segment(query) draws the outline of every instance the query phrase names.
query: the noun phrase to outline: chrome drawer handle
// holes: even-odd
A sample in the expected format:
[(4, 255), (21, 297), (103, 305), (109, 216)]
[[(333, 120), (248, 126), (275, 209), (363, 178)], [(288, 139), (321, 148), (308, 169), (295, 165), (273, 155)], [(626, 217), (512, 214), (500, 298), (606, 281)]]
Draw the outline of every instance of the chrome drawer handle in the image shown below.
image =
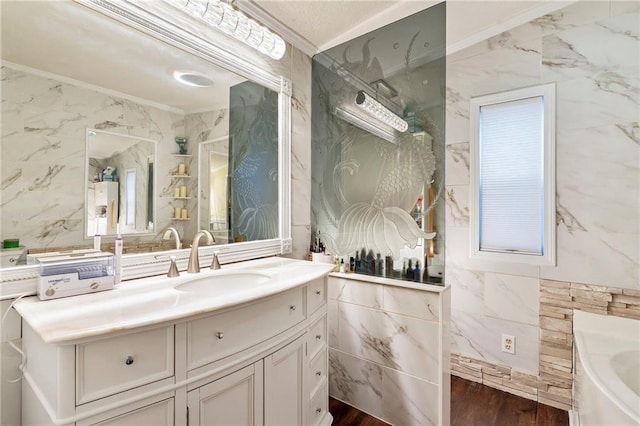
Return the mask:
[(296, 306), (294, 305), (290, 305), (290, 307), (289, 307), (291, 311), (295, 311), (296, 310)]
[(128, 365), (132, 365), (134, 362), (134, 358), (131, 356), (127, 356), (125, 360), (125, 364)]
[(319, 334), (317, 336), (316, 334), (316, 339), (319, 340), (323, 337)]
[(216, 335), (217, 338), (221, 340), (224, 338), (224, 333), (222, 332), (217, 332)]
[(316, 414), (317, 412), (318, 414), (322, 412), (322, 409), (321, 408), (317, 408), (316, 410)]
[(317, 295), (321, 295), (321, 291), (316, 291), (315, 294)]
[(321, 374), (321, 371), (320, 371), (316, 372), (317, 377), (318, 376), (321, 376), (322, 372)]

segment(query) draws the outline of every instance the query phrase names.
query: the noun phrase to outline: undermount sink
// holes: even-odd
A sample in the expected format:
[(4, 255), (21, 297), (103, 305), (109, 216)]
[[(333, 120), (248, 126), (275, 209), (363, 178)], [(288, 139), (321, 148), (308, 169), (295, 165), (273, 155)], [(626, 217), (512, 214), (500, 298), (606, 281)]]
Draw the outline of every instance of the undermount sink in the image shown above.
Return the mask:
[(226, 273), (213, 274), (194, 278), (176, 285), (174, 288), (179, 291), (190, 292), (219, 294), (225, 292), (237, 290), (241, 290), (254, 287), (269, 281), (272, 278), (266, 274), (255, 272), (230, 272)]

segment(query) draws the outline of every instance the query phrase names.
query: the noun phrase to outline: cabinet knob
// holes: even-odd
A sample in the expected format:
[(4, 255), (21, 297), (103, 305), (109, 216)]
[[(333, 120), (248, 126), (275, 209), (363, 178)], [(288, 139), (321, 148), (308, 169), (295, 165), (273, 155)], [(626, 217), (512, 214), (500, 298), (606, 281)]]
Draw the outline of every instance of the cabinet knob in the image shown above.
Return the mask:
[(319, 340), (321, 340), (322, 337), (319, 333), (317, 336), (316, 334), (316, 339)]
[(316, 295), (321, 295), (321, 291), (318, 290), (316, 291), (315, 292)]
[(316, 414), (317, 412), (318, 414), (322, 412), (322, 409), (321, 408), (317, 408), (316, 410)]
[(295, 311), (296, 310), (296, 306), (294, 305), (290, 305), (290, 307), (289, 307), (291, 311)]
[(217, 338), (221, 340), (222, 339), (224, 338), (224, 333), (222, 332), (217, 332), (216, 335)]
[(321, 376), (322, 372), (321, 374), (321, 371), (317, 371), (316, 374), (317, 376)]
[(134, 362), (134, 358), (130, 355), (126, 357), (125, 362), (126, 365), (132, 365)]

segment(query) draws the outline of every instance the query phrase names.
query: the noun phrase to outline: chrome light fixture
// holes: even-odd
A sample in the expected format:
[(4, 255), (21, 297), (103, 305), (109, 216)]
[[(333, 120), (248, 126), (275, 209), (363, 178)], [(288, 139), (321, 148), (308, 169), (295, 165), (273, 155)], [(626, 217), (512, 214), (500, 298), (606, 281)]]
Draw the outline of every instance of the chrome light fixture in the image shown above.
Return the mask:
[(385, 124), (387, 124), (400, 132), (405, 132), (408, 128), (407, 122), (378, 102), (361, 90), (357, 94), (355, 102), (361, 108), (369, 114)]
[(231, 5), (218, 0), (165, 0), (169, 3), (206, 22), (212, 26), (276, 60), (282, 59), (286, 51), (286, 45), (283, 39), (266, 28), (249, 18), (242, 12), (234, 9)]
[(380, 127), (371, 122), (360, 117), (347, 109), (336, 107), (334, 111), (334, 115), (343, 120), (367, 132), (387, 141), (396, 144), (396, 134), (389, 128)]

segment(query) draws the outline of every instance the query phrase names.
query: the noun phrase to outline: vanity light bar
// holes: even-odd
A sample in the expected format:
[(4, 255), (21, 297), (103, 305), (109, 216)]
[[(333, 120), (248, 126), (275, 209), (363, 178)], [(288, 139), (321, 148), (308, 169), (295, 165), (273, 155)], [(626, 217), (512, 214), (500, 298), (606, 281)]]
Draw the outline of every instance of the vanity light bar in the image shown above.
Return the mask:
[(266, 28), (248, 17), (240, 11), (234, 9), (231, 5), (218, 0), (166, 0), (166, 1), (190, 14), (203, 20), (212, 26), (229, 35), (241, 41), (264, 54), (276, 60), (282, 59), (286, 51), (286, 45), (283, 39)]
[(379, 127), (374, 124), (343, 108), (337, 107), (334, 111), (335, 116), (365, 131), (392, 143), (396, 144), (396, 136), (391, 129), (386, 129)]
[(405, 132), (408, 128), (407, 122), (368, 95), (363, 91), (358, 91), (355, 102), (361, 108), (369, 114), (384, 123), (389, 125), (400, 132)]

